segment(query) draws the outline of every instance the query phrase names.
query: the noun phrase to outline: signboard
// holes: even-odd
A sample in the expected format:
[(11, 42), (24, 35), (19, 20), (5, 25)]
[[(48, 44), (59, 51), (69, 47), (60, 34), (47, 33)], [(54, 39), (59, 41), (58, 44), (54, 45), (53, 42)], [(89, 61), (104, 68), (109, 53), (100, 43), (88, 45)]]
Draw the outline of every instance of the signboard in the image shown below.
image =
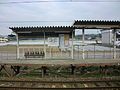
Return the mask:
[(59, 38), (60, 40), (59, 44), (60, 48), (64, 48), (64, 34), (59, 34)]
[(68, 47), (69, 45), (69, 34), (64, 34), (64, 39), (65, 47)]
[(49, 37), (48, 40), (48, 46), (59, 46), (59, 38), (57, 37)]
[(59, 34), (59, 42), (60, 40), (59, 44), (60, 48), (64, 48), (69, 46), (69, 34)]

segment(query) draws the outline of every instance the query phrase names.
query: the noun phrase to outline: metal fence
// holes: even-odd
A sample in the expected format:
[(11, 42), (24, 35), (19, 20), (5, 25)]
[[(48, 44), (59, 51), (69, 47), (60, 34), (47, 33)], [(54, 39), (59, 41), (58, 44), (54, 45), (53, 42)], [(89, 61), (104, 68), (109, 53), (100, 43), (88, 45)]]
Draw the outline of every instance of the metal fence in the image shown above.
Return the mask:
[(0, 46), (0, 60), (5, 60), (16, 59), (16, 46), (14, 45), (7, 45), (5, 46)]
[[(115, 51), (114, 53), (114, 51), (113, 47), (106, 47), (98, 45), (92, 44), (94, 45), (88, 45), (84, 46), (84, 57), (86, 59), (113, 59)], [(75, 46), (74, 47), (74, 58), (77, 59), (82, 59), (83, 55), (83, 51), (82, 48), (83, 46), (77, 45)], [(120, 48), (117, 48), (116, 51), (116, 58), (119, 59), (120, 57)]]
[[(113, 52), (113, 47), (105, 47), (97, 45), (88, 45), (84, 46), (84, 55), (85, 59), (113, 59), (114, 51)], [(71, 59), (72, 49), (72, 47), (63, 50), (58, 47), (51, 47), (47, 46), (46, 49), (46, 58), (49, 59)], [(9, 45), (5, 46), (0, 46), (0, 60), (7, 60), (18, 59), (16, 58), (17, 56), (16, 51), (16, 47), (15, 45), (11, 46), (13, 45)], [(45, 51), (42, 49), (44, 48), (40, 46), (34, 47), (35, 46), (29, 47), (25, 46), (27, 47), (21, 47), (19, 53), (20, 51), (20, 59), (26, 59), (24, 55), (25, 53), (25, 52), (29, 51), (30, 52), (34, 52), (39, 51), (37, 52)], [(74, 48), (73, 53), (74, 59), (82, 59), (83, 55), (83, 51), (82, 50), (83, 46), (78, 45), (74, 45)], [(119, 59), (120, 59), (120, 48), (117, 48), (116, 51), (116, 58)]]

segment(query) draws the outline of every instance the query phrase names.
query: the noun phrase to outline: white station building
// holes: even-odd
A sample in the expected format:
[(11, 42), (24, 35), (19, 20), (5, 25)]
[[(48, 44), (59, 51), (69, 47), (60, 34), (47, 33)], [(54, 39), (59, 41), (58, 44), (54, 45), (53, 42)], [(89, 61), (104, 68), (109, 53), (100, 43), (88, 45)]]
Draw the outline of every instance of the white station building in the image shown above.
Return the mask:
[(4, 43), (8, 41), (8, 39), (2, 36), (0, 36), (0, 43)]
[[(105, 45), (113, 45), (114, 41), (113, 30), (101, 30), (102, 38), (102, 44)], [(119, 46), (120, 44), (120, 30), (117, 30), (116, 35), (116, 45)]]

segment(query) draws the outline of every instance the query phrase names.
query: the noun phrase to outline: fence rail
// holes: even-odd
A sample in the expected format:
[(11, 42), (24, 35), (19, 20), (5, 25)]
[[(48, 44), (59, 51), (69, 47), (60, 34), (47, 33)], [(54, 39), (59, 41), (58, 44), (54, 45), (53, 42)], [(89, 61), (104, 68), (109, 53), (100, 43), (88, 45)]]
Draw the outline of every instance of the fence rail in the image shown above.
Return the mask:
[[(82, 46), (77, 45), (76, 47), (74, 44), (74, 48), (73, 53), (74, 59), (82, 59), (83, 52), (84, 54), (85, 59), (113, 59), (114, 53), (116, 53), (116, 58), (119, 59), (120, 57), (120, 48), (118, 48), (117, 47), (116, 52), (114, 52), (113, 47), (106, 47), (95, 45), (90, 45), (84, 46), (84, 53), (82, 50)], [(71, 57), (72, 51), (72, 47), (67, 48), (63, 50), (58, 47), (52, 47), (46, 46), (46, 56), (47, 58), (51, 58), (52, 60), (52, 58), (65, 59), (70, 59)], [(16, 59), (17, 55), (16, 52), (17, 54), (16, 50), (16, 46), (12, 46), (8, 45), (6, 46), (0, 46), (0, 59), (3, 60)], [(25, 46), (21, 46), (19, 49), (19, 50), (20, 59), (25, 59), (25, 53), (28, 52), (39, 52), (44, 51), (42, 46), (38, 47), (40, 46), (35, 47), (37, 46), (29, 46), (31, 47), (27, 46), (29, 47)]]

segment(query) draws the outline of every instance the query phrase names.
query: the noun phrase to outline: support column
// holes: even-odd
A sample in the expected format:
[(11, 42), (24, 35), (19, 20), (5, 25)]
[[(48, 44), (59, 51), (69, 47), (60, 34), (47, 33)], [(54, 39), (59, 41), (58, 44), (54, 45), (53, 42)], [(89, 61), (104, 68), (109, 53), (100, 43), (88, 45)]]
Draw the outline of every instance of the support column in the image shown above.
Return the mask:
[(24, 47), (23, 48), (22, 47), (23, 51), (22, 57), (23, 56), (22, 58), (24, 58), (25, 52)]
[(84, 46), (85, 34), (84, 27), (82, 30), (82, 59), (85, 59), (84, 52)]
[(50, 58), (52, 58), (52, 46), (49, 46), (50, 50)]
[(42, 77), (44, 77), (46, 75), (47, 71), (47, 67), (45, 66), (43, 66), (41, 67), (42, 71)]
[(46, 41), (45, 36), (45, 30), (44, 33), (44, 48), (45, 58), (46, 60), (46, 50), (45, 39)]
[(114, 38), (113, 45), (113, 58), (116, 59), (116, 29), (114, 29), (113, 32), (113, 40)]
[(73, 40), (73, 30), (72, 32), (72, 49), (71, 54), (71, 58), (74, 59), (74, 51)]
[(79, 58), (79, 54), (80, 56), (79, 51), (79, 44), (78, 47), (78, 60)]
[(75, 71), (76, 65), (75, 67), (72, 63), (70, 67), (71, 67), (71, 74), (73, 75)]
[(11, 64), (11, 68), (13, 71), (12, 76), (16, 75), (20, 73), (20, 66), (12, 66)]
[(19, 37), (17, 33), (16, 36), (17, 42), (17, 46), (16, 53), (17, 51), (16, 55), (17, 53), (17, 59), (19, 59)]

